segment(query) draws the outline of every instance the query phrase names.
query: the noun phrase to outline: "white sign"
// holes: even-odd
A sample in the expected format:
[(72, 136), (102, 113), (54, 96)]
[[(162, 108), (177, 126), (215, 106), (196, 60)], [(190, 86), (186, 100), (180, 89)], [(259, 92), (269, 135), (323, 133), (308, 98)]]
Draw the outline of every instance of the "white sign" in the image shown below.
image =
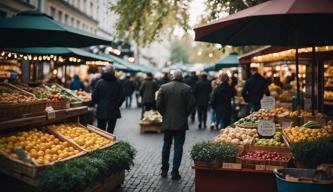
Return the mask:
[(271, 96), (264, 96), (261, 100), (261, 108), (267, 111), (268, 111), (273, 108), (275, 108), (275, 98)]
[(269, 137), (275, 136), (274, 135), (276, 131), (275, 123), (273, 121), (269, 120), (263, 120), (258, 123), (258, 134), (262, 136)]
[(292, 127), (292, 123), (294, 122), (282, 122), (281, 126), (284, 130), (284, 128)]
[(51, 106), (47, 106), (49, 107), (46, 107), (45, 112), (46, 110), (48, 119), (55, 119), (56, 117), (56, 115), (54, 110)]

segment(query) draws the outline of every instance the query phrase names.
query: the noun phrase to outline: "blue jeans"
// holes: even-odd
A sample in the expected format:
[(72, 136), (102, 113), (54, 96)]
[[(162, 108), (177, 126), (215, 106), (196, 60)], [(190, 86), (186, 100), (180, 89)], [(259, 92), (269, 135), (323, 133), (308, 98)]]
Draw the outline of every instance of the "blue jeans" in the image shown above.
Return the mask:
[(164, 142), (162, 152), (162, 166), (161, 170), (164, 172), (168, 172), (169, 168), (169, 161), (170, 151), (172, 143), (173, 138), (174, 140), (174, 156), (173, 163), (172, 174), (177, 174), (179, 173), (179, 169), (181, 162), (183, 151), (183, 147), (185, 140), (185, 130), (165, 130), (164, 135)]
[(132, 95), (129, 95), (125, 97), (125, 106), (126, 108), (130, 108), (131, 107), (132, 99)]

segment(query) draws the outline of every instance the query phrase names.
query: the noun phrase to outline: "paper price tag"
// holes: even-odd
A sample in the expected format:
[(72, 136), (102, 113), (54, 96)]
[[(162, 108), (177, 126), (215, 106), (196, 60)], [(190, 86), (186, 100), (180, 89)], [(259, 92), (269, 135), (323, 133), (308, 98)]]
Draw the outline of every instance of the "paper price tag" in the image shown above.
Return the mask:
[(269, 120), (263, 120), (258, 123), (258, 134), (262, 136), (269, 137), (275, 136), (274, 135), (276, 131), (275, 123), (273, 121)]
[(256, 165), (255, 168), (257, 170), (266, 170), (266, 165)]
[(261, 108), (267, 111), (271, 110), (269, 109), (275, 108), (275, 98), (271, 96), (265, 96), (261, 99), (260, 103), (261, 101)]
[(46, 110), (48, 119), (55, 119), (56, 117), (56, 115), (54, 109), (50, 106), (48, 107), (46, 107), (45, 112)]
[(66, 102), (66, 109), (70, 108), (70, 103)]
[(241, 169), (242, 167), (240, 163), (223, 163), (223, 168), (230, 169)]

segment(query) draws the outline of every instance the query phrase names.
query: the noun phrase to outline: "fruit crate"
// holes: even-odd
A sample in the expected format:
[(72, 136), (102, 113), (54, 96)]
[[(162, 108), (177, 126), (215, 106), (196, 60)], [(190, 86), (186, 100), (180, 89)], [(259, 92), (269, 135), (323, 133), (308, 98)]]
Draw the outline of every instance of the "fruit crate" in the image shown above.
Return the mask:
[(283, 116), (279, 116), (277, 115), (275, 119), (276, 119), (276, 123), (277, 123), (281, 125), (282, 125), (286, 123), (292, 124), (296, 124), (297, 122), (298, 117), (297, 119), (297, 117)]
[[(0, 120), (7, 120), (21, 117), (25, 114), (38, 113), (44, 112), (46, 107), (46, 102), (44, 101), (38, 101), (36, 102), (30, 103), (26, 103), (6, 104), (0, 104)], [(8, 87), (17, 91), (27, 96), (34, 97), (34, 98), (36, 97), (32, 94), (23, 90), (18, 89), (14, 86), (10, 84), (2, 83), (0, 83), (1, 86)]]
[[(265, 160), (249, 159), (242, 158), (241, 156), (248, 152), (253, 151), (257, 151), (259, 150), (256, 146), (248, 145), (250, 146), (245, 146), (244, 151), (237, 156), (236, 158), (236, 162), (241, 163), (243, 168), (253, 169), (257, 169), (256, 168), (257, 165), (270, 166), (287, 167), (290, 160), (291, 160), (292, 156), (290, 152), (277, 152), (278, 153), (283, 155), (283, 156), (288, 158), (288, 160), (286, 161)], [(274, 152), (276, 151), (269, 151), (268, 149), (268, 152)], [(261, 150), (264, 151), (266, 150)]]
[[(65, 161), (76, 158), (80, 157), (86, 154), (87, 153), (83, 151), (79, 148), (74, 145), (73, 145), (68, 141), (60, 137), (53, 135), (57, 138), (61, 141), (66, 141), (74, 148), (80, 151), (79, 153), (60, 160), (54, 161), (48, 164), (44, 165), (39, 164), (34, 160), (31, 158), (32, 159), (31, 163), (26, 162), (19, 160), (13, 158), (4, 152), (0, 151), (0, 171), (6, 174), (24, 182), (32, 186), (36, 186), (37, 184), (37, 178), (39, 171), (58, 162)], [(47, 133), (53, 134), (46, 130)]]
[(51, 89), (53, 85), (54, 87), (55, 85), (56, 89), (61, 90), (63, 94), (64, 93), (68, 97), (70, 97), (76, 101), (71, 101), (70, 103), (70, 107), (78, 107), (83, 105), (82, 102), (82, 100), (74, 95), (68, 90), (60, 85), (56, 83), (50, 83), (48, 84), (44, 84), (43, 86), (48, 89)]
[[(80, 124), (76, 124), (76, 126), (78, 126), (88, 130), (89, 132), (93, 132), (111, 141), (110, 143), (98, 148), (99, 149), (103, 149), (111, 146), (117, 143), (118, 142), (115, 135), (108, 133), (91, 125), (85, 126)], [(52, 128), (48, 126), (47, 128), (52, 134), (57, 135), (57, 136), (66, 140), (72, 144), (79, 148), (83, 151), (88, 152), (93, 151), (85, 149), (76, 142), (73, 139), (58, 132)]]
[(140, 133), (151, 132), (163, 133), (162, 132), (162, 123), (152, 122), (141, 122), (139, 123), (140, 127)]
[(259, 145), (255, 145), (255, 141), (254, 138), (251, 145), (251, 149), (258, 150), (273, 152), (284, 153), (291, 153), (290, 150), (290, 149), (286, 143), (284, 142), (286, 145), (285, 147), (278, 146), (280, 147), (272, 146), (267, 146)]

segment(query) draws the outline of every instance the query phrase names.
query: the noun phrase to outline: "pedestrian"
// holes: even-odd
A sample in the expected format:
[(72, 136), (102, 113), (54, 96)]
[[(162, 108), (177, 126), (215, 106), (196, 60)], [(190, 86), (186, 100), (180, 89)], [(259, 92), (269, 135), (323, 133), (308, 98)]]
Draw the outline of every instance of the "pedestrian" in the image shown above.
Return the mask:
[(97, 115), (97, 125), (100, 129), (108, 131), (109, 133), (113, 133), (116, 125), (117, 119), (122, 117), (121, 116), (119, 108), (120, 108), (124, 100), (123, 91), (121, 83), (117, 81), (115, 75), (115, 71), (112, 65), (108, 65), (104, 70), (102, 74), (101, 79), (97, 82), (92, 94), (92, 99), (95, 104), (97, 104), (96, 117)]
[(269, 88), (268, 90), (269, 83), (266, 79), (259, 74), (257, 68), (251, 68), (251, 72), (252, 76), (247, 80), (242, 91), (242, 95), (244, 99), (248, 104), (251, 112), (256, 111), (258, 111), (261, 107), (260, 100), (263, 98), (264, 94), (268, 96), (270, 95)]
[(133, 82), (135, 91), (134, 89), (134, 93), (136, 101), (137, 108), (140, 108), (141, 106), (140, 89), (139, 91), (141, 84), (141, 80), (139, 76), (135, 76)]
[[(192, 91), (194, 91), (194, 87), (197, 81), (198, 81), (198, 76), (197, 78), (196, 73), (197, 72), (193, 71), (189, 74), (191, 75), (189, 76), (185, 79), (185, 83), (191, 87), (192, 89)], [(195, 120), (195, 115), (196, 111), (194, 109), (193, 114), (192, 112), (190, 119), (191, 117), (191, 119), (192, 124)]]
[(162, 159), (161, 176), (166, 178), (169, 168), (169, 159), (172, 142), (174, 139), (174, 152), (173, 165), (171, 174), (173, 180), (179, 180), (181, 177), (179, 173), (179, 169), (181, 162), (183, 151), (183, 147), (185, 140), (185, 133), (188, 128), (188, 117), (192, 112), (195, 108), (195, 99), (191, 87), (182, 82), (183, 78), (181, 70), (172, 71), (172, 81), (166, 84), (162, 85), (158, 92), (157, 107), (158, 110), (163, 117), (163, 122), (162, 127), (164, 131), (164, 142), (162, 150)]
[(169, 82), (170, 82), (169, 73), (165, 72), (164, 71), (164, 75), (158, 82), (159, 86), (160, 86)]
[[(219, 71), (216, 76), (211, 82), (212, 91), (210, 95), (210, 101), (211, 101), (211, 98), (214, 91), (221, 83), (221, 77), (222, 71)], [(210, 115), (210, 124), (211, 122), (210, 128), (213, 130), (216, 125), (216, 114), (215, 110), (211, 105), (211, 102), (210, 102), (210, 106), (211, 106), (210, 109), (211, 110)]]
[(232, 97), (234, 97), (235, 93), (229, 83), (229, 78), (228, 74), (224, 73), (223, 72), (220, 76), (220, 78), (221, 84), (213, 91), (211, 101), (212, 108), (215, 110), (216, 114), (216, 127), (217, 129), (224, 128), (229, 125), (230, 126), (232, 109), (231, 102)]
[(83, 83), (80, 79), (78, 75), (74, 75), (73, 81), (70, 83), (70, 89), (73, 90), (84, 90), (84, 88), (85, 88)]
[(145, 79), (142, 83), (140, 87), (140, 94), (141, 92), (143, 106), (142, 111), (142, 118), (145, 111), (154, 110), (155, 110), (155, 94), (158, 89), (159, 88), (157, 83), (154, 81), (152, 73), (148, 72)]
[(135, 86), (132, 80), (131, 81), (131, 77), (129, 74), (127, 75), (126, 76), (122, 82), (123, 92), (124, 90), (125, 102), (125, 107), (127, 108), (131, 108), (132, 102), (132, 96), (135, 89)]
[(207, 110), (210, 98), (211, 87), (211, 83), (207, 80), (207, 74), (205, 73), (201, 73), (199, 77), (200, 77), (198, 83), (197, 81), (194, 87), (194, 93), (196, 100), (197, 109), (198, 115), (199, 127), (197, 128), (201, 129), (202, 127), (205, 128), (207, 127), (206, 122), (207, 124)]

